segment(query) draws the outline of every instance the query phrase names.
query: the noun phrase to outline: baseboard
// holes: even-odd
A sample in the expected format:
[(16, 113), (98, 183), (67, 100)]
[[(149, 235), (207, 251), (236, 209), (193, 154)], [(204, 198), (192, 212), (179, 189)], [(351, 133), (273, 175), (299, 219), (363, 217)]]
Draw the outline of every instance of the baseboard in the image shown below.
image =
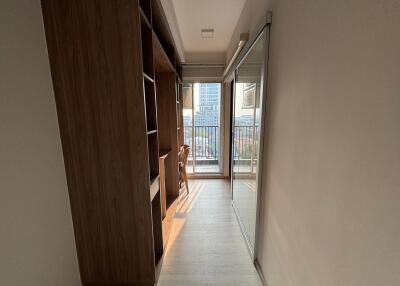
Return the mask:
[(268, 286), (266, 280), (264, 276), (261, 268), (259, 264), (257, 258), (254, 263), (255, 267), (262, 282), (263, 286)]

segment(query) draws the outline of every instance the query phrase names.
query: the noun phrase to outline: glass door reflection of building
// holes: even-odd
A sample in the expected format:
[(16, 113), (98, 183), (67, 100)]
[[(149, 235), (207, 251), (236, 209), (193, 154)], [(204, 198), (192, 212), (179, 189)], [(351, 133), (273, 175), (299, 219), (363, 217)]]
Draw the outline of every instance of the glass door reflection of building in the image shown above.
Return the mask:
[(189, 145), (191, 149), (189, 156), (187, 170), (190, 173), (220, 173), (220, 113), (221, 83), (185, 83), (183, 86), (183, 98), (184, 140), (185, 144)]
[(234, 150), (233, 148), (234, 170), (235, 173), (256, 174), (258, 149), (259, 139), (258, 141), (259, 133), (259, 100), (258, 96), (259, 88), (256, 83), (250, 83), (236, 82), (236, 104), (234, 122), (234, 128), (233, 132), (234, 136)]

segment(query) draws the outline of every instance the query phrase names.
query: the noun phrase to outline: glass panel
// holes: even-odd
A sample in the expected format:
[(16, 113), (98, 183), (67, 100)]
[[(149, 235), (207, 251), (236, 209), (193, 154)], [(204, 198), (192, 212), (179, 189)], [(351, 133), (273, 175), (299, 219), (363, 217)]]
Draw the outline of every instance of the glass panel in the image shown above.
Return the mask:
[(194, 121), (195, 159), (194, 170), (197, 173), (219, 173), (220, 171), (219, 163), (220, 135), (220, 107), (221, 87), (221, 83), (195, 83), (193, 86)]
[(192, 148), (188, 158), (187, 173), (220, 173), (220, 109), (221, 83), (185, 83), (183, 86), (183, 106), (184, 128), (184, 142)]
[(244, 60), (237, 69), (237, 74), (235, 82), (234, 107), (233, 126), (233, 143), (232, 154), (233, 158), (232, 183), (233, 200), (235, 205), (251, 248), (254, 248), (256, 216), (256, 202), (258, 154), (259, 150), (261, 117), (261, 112), (260, 108), (261, 98), (262, 75), (265, 53), (265, 37), (263, 33)]

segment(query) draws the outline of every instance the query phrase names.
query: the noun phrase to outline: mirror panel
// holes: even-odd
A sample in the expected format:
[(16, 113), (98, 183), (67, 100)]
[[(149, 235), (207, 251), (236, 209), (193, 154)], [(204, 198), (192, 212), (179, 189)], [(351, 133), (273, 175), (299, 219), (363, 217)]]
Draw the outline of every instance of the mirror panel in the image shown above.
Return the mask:
[(257, 197), (257, 185), (260, 138), (260, 133), (262, 105), (261, 90), (262, 90), (263, 68), (266, 53), (265, 44), (265, 37), (264, 32), (258, 39), (237, 69), (235, 80), (234, 102), (232, 127), (233, 134), (232, 163), (232, 193), (233, 201), (250, 248), (253, 253), (255, 240)]

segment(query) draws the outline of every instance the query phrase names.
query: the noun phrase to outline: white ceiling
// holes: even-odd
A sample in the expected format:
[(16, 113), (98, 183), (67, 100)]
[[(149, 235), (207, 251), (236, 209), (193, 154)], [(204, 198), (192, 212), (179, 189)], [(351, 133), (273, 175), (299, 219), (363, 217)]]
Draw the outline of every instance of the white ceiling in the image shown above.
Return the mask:
[[(167, 5), (171, 11), (166, 15), (171, 26), (176, 25), (176, 27), (171, 27), (175, 39), (181, 41), (183, 51), (186, 55), (190, 54), (207, 53), (225, 53), (228, 47), (234, 30), (236, 26), (246, 0), (162, 0), (164, 9)], [(214, 38), (201, 38), (201, 29), (214, 29)]]

